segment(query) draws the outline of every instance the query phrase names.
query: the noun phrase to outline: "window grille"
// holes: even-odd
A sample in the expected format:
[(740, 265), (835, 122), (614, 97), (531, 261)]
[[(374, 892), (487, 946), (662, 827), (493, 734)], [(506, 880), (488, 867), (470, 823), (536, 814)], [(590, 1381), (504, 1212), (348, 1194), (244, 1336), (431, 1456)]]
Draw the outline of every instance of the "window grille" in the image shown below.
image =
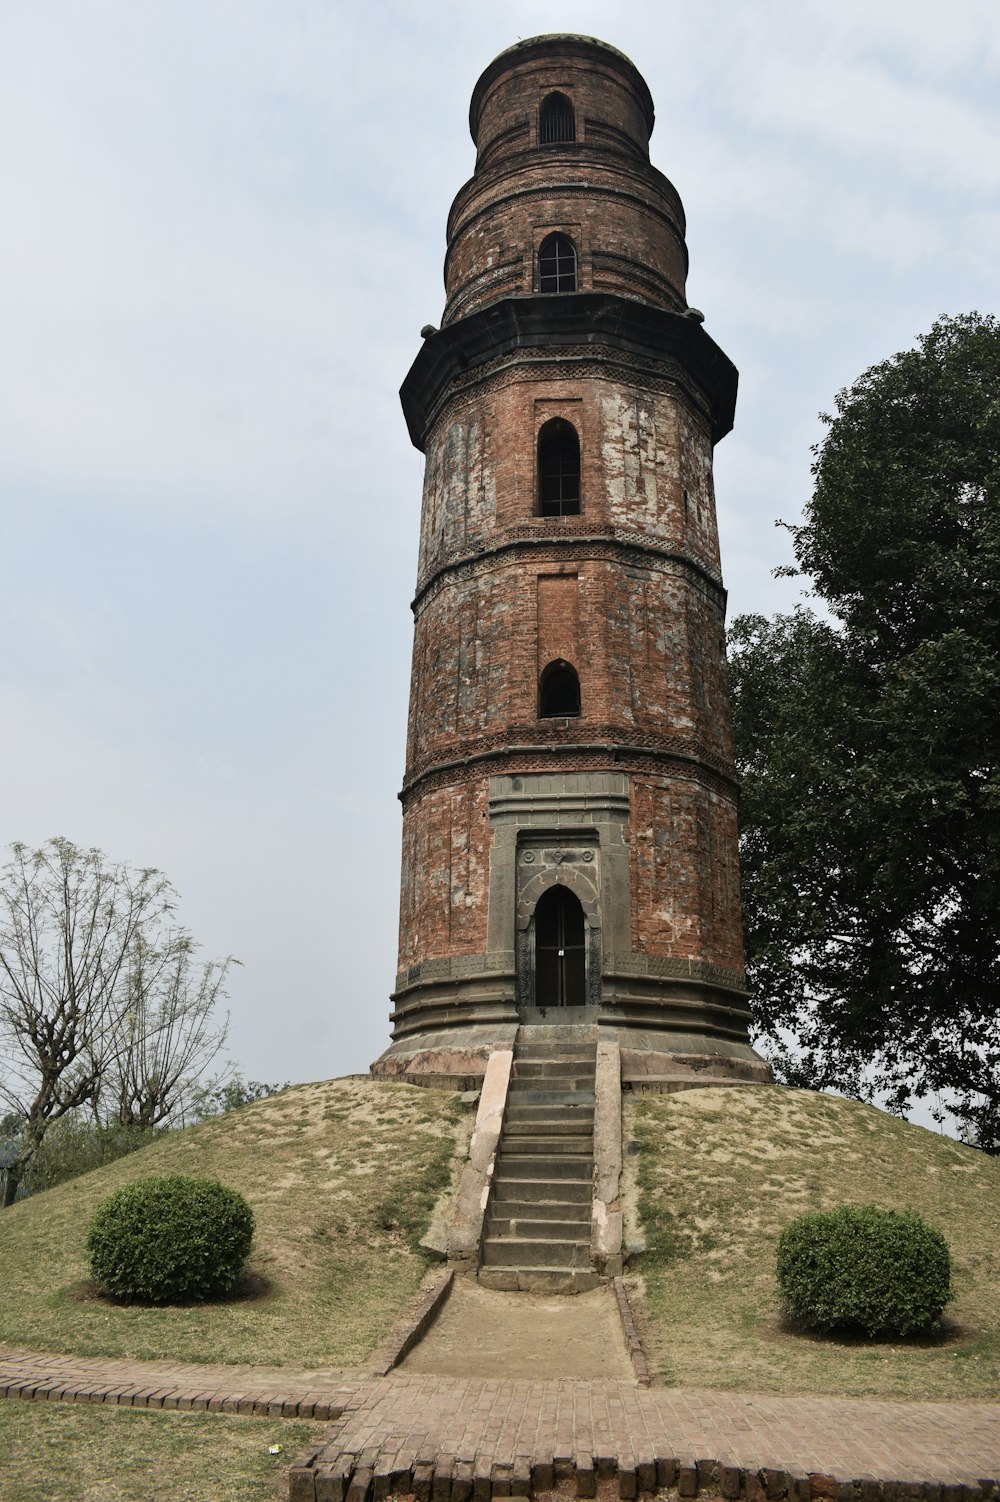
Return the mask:
[(547, 236), (539, 248), (539, 290), (544, 293), (558, 293), (575, 292), (577, 288), (577, 255), (572, 241), (560, 232)]
[(545, 425), (539, 434), (538, 449), (538, 513), (543, 516), (576, 515), (580, 513), (580, 447), (577, 433), (571, 424), (557, 417)]
[(571, 141), (575, 141), (575, 117), (573, 107), (569, 99), (564, 94), (552, 93), (541, 104), (539, 124), (539, 143), (544, 144)]

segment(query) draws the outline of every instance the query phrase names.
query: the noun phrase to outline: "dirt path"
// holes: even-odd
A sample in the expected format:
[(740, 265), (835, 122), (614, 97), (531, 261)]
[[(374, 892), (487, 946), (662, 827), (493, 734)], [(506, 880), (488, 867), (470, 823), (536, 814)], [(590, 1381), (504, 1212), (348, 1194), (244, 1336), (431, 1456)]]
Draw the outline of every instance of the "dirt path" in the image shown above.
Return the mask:
[(572, 1296), (505, 1293), (483, 1288), (470, 1279), (457, 1278), (445, 1307), (426, 1336), (405, 1359), (398, 1370), (408, 1373), (444, 1374), (453, 1377), (527, 1377), (539, 1379), (567, 1378), (635, 1380), (614, 1295), (609, 1286)]

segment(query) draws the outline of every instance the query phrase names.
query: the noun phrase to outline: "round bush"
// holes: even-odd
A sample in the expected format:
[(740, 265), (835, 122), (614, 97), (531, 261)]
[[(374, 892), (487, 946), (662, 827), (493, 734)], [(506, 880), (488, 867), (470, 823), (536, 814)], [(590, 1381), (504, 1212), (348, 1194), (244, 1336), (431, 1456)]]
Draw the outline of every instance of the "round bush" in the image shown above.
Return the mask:
[(253, 1213), (241, 1195), (216, 1181), (177, 1176), (142, 1179), (117, 1191), (99, 1206), (91, 1222), (86, 1242), (93, 1276), (105, 1290), (122, 1300), (167, 1303), (198, 1301), (227, 1294), (234, 1288), (251, 1245), (254, 1226)]
[(904, 1336), (930, 1330), (937, 1324), (945, 1305), (952, 1297), (950, 1253), (944, 1237), (914, 1213), (893, 1211), (871, 1206), (843, 1206), (833, 1211), (803, 1215), (784, 1228), (778, 1241), (777, 1279), (787, 1314), (800, 1325), (821, 1331), (854, 1330), (867, 1334)]

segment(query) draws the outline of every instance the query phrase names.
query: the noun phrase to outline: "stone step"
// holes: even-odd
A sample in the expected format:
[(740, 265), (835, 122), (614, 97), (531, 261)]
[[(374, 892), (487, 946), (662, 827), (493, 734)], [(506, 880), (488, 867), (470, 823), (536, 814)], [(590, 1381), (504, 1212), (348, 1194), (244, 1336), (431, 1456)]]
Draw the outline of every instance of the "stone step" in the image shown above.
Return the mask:
[(555, 1217), (572, 1209), (584, 1207), (589, 1216), (592, 1198), (592, 1179), (504, 1178), (499, 1167), (493, 1176), (493, 1190), (490, 1204), (505, 1207), (501, 1213), (527, 1213), (525, 1207), (530, 1206), (534, 1216), (546, 1215), (551, 1211)]
[(515, 1053), (515, 1063), (548, 1063), (559, 1062), (575, 1065), (578, 1069), (596, 1066), (596, 1045), (585, 1049), (574, 1046), (565, 1046), (557, 1042), (518, 1044)]
[(525, 1023), (519, 1028), (517, 1036), (518, 1047), (534, 1042), (556, 1042), (565, 1047), (578, 1046), (591, 1046), (596, 1048), (598, 1033), (597, 1027), (593, 1022), (567, 1021), (560, 1023), (551, 1010), (545, 1020)]
[(595, 1069), (592, 1068), (571, 1073), (553, 1073), (547, 1072), (528, 1075), (511, 1075), (508, 1089), (522, 1093), (536, 1091), (554, 1092), (560, 1094), (593, 1093), (595, 1084)]
[(574, 1111), (586, 1108), (593, 1110), (595, 1103), (594, 1082), (591, 1077), (587, 1086), (577, 1089), (565, 1089), (560, 1086), (553, 1088), (554, 1082), (548, 1082), (541, 1088), (532, 1083), (509, 1089), (507, 1107), (508, 1113), (512, 1108), (535, 1107), (549, 1105), (567, 1108)]
[(590, 1268), (590, 1239), (585, 1241), (525, 1238), (512, 1238), (498, 1239), (488, 1236), (483, 1239), (481, 1265), (516, 1267), (541, 1266), (551, 1268)]
[(576, 1243), (589, 1242), (591, 1222), (589, 1214), (582, 1214), (573, 1219), (535, 1219), (525, 1216), (508, 1216), (492, 1213), (486, 1218), (486, 1239), (505, 1239), (516, 1238), (568, 1241)]
[(554, 1268), (534, 1266), (519, 1268), (497, 1267), (481, 1267), (478, 1274), (478, 1280), (483, 1286), (502, 1291), (556, 1294), (574, 1294), (588, 1291), (598, 1286), (602, 1280), (598, 1274), (590, 1269), (576, 1268)]
[(592, 1132), (542, 1133), (530, 1128), (522, 1133), (512, 1128), (505, 1132), (498, 1149), (497, 1161), (506, 1161), (509, 1157), (531, 1156), (537, 1158), (555, 1158), (563, 1156), (583, 1158), (592, 1163)]
[(589, 1191), (593, 1177), (593, 1160), (591, 1154), (570, 1154), (549, 1156), (543, 1153), (533, 1154), (524, 1151), (523, 1144), (519, 1144), (517, 1153), (499, 1153), (493, 1178), (495, 1183), (499, 1180), (535, 1180), (550, 1181), (555, 1179), (586, 1182)]
[[(523, 1194), (510, 1194), (503, 1198), (494, 1196), (490, 1203), (488, 1214), (504, 1219), (571, 1221), (589, 1224), (592, 1210), (590, 1195), (569, 1200)], [(563, 1186), (558, 1183), (542, 1186), (549, 1191)], [(519, 1187), (533, 1181), (514, 1181)]]
[(520, 1127), (527, 1123), (536, 1123), (541, 1127), (550, 1125), (573, 1129), (585, 1126), (592, 1129), (595, 1105), (582, 1100), (578, 1105), (564, 1103), (530, 1100), (516, 1100), (508, 1103), (504, 1119), (504, 1130)]
[(528, 1078), (572, 1077), (576, 1076), (593, 1078), (593, 1065), (597, 1060), (578, 1060), (561, 1055), (555, 1057), (533, 1058), (519, 1053), (513, 1067), (512, 1081)]

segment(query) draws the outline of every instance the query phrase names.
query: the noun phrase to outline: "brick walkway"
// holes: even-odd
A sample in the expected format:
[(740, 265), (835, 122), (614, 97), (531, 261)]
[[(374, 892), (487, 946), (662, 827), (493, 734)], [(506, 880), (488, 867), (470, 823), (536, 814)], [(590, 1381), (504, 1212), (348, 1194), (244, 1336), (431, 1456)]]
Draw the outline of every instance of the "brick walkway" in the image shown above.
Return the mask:
[[(466, 1380), (401, 1374), (362, 1383), (323, 1442), (292, 1475), (292, 1498), (337, 1502), (355, 1474), (354, 1502), (360, 1502), (370, 1484), (376, 1499), (393, 1491), (414, 1491), (437, 1502), (485, 1502), (491, 1496), (549, 1490), (555, 1480), (574, 1480), (577, 1496), (594, 1496), (597, 1479), (616, 1477), (621, 1498), (677, 1484), (682, 1496), (704, 1491), (731, 1497), (801, 1498), (838, 1495), (827, 1483), (860, 1479), (929, 1484), (917, 1490), (939, 1502), (956, 1502), (963, 1496), (995, 1497), (1000, 1476), (1000, 1404), (904, 1403), (863, 1399), (801, 1398), (640, 1387), (624, 1382)], [(868, 1495), (848, 1489), (861, 1502), (873, 1502), (880, 1489), (869, 1484)], [(958, 1489), (942, 1497), (941, 1482)]]
[(791, 1397), (640, 1387), (627, 1382), (476, 1380), (398, 1373), (373, 1379), (356, 1372), (147, 1363), (27, 1352), (0, 1346), (0, 1396), (306, 1417), (333, 1421), (320, 1443), (291, 1472), (290, 1493), (295, 1502), (363, 1502), (397, 1492), (415, 1492), (419, 1502), (487, 1502), (491, 1497), (545, 1491), (562, 1480), (581, 1496), (593, 1496), (604, 1477), (623, 1499), (675, 1484), (683, 1497), (701, 1493), (761, 1502), (833, 1498), (840, 1502), (963, 1502), (1000, 1498), (1000, 1403), (910, 1403), (863, 1399)]

